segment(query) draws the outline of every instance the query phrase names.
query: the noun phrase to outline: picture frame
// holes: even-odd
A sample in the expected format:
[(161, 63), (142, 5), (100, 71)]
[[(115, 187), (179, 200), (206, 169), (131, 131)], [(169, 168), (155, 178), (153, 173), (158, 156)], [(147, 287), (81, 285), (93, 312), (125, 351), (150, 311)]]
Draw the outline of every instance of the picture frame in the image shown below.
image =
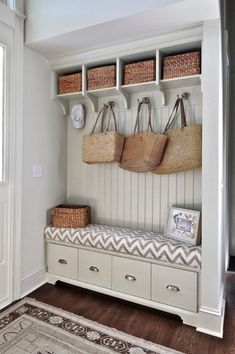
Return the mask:
[(168, 221), (166, 227), (165, 236), (178, 240), (194, 245), (198, 245), (200, 242), (199, 223), (200, 225), (200, 211), (191, 210), (182, 208), (175, 207), (171, 207), (169, 211)]

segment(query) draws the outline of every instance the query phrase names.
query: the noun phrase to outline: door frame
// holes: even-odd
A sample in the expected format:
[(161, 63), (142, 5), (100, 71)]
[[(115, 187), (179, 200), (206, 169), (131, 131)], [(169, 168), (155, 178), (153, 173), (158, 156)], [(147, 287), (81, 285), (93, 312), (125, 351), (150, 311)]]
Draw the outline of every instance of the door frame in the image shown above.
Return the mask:
[(9, 9), (7, 6), (0, 3), (0, 24), (13, 33), (12, 54), (11, 83), (9, 93), (12, 102), (11, 105), (12, 109), (11, 114), (11, 123), (10, 146), (11, 162), (8, 166), (8, 172), (10, 177), (10, 198), (9, 219), (10, 256), (10, 271), (11, 301), (15, 301), (21, 297), (21, 248), (22, 226), (22, 178), (23, 156), (23, 53), (24, 43), (23, 32), (25, 16), (18, 11)]

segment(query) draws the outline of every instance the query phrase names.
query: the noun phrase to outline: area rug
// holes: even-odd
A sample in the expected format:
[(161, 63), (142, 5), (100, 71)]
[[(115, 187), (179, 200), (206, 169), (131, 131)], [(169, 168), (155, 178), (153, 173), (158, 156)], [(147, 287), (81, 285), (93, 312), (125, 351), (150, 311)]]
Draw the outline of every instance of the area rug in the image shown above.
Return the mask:
[(101, 354), (105, 353), (142, 354), (146, 353), (149, 354), (172, 354), (181, 353), (170, 349), (121, 332), (84, 318), (45, 304), (29, 298), (26, 298), (4, 311), (0, 315), (0, 354), (86, 354), (90, 353)]

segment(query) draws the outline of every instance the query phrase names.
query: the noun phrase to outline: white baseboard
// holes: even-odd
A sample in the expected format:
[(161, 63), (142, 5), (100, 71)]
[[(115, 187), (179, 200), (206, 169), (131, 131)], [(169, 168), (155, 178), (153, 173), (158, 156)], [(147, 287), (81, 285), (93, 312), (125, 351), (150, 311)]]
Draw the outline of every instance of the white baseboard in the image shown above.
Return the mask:
[(199, 323), (197, 329), (197, 331), (221, 338), (223, 338), (224, 321), (225, 313), (225, 309), (226, 303), (224, 299), (223, 301), (221, 310), (220, 315), (215, 315), (209, 312), (201, 311), (199, 311)]
[(25, 277), (21, 280), (21, 298), (25, 297), (27, 295), (41, 286), (46, 283), (46, 266), (43, 266), (38, 269), (34, 271)]

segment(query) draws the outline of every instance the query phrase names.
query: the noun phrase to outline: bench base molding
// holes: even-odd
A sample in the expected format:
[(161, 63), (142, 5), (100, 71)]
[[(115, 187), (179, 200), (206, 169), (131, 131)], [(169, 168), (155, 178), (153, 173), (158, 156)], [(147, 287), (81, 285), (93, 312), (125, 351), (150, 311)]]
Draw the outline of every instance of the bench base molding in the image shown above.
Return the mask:
[(92, 284), (73, 279), (50, 273), (46, 273), (46, 281), (51, 284), (55, 285), (57, 281), (61, 281), (73, 285), (104, 294), (122, 299), (128, 301), (159, 310), (165, 312), (171, 313), (178, 316), (182, 319), (184, 324), (192, 326), (197, 328), (198, 320), (198, 313), (196, 313), (185, 310), (164, 304), (146, 299), (137, 297), (127, 294), (116, 291), (111, 289), (105, 288)]
[(91, 284), (49, 273), (46, 273), (46, 281), (51, 284), (55, 285), (57, 281), (61, 281), (73, 285), (84, 288), (104, 294), (122, 299), (128, 301), (159, 310), (177, 315), (183, 320), (183, 324), (195, 327), (197, 331), (217, 337), (223, 338), (223, 325), (224, 321), (225, 309), (226, 301), (225, 303), (225, 299), (222, 304), (222, 311), (220, 316), (216, 316), (211, 314), (200, 311), (196, 313), (188, 311), (178, 308), (149, 300), (143, 298), (139, 298), (134, 296), (109, 289), (101, 287)]

